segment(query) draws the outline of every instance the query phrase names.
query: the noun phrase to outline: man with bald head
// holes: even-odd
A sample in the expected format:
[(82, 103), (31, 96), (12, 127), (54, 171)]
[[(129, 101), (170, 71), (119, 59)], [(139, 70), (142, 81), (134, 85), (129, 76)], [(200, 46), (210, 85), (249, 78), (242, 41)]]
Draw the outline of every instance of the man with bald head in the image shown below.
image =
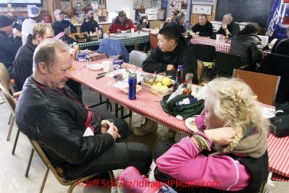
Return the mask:
[(218, 30), (216, 34), (221, 34), (225, 36), (229, 36), (227, 37), (231, 38), (235, 35), (240, 31), (240, 29), (239, 25), (234, 22), (233, 19), (232, 15), (229, 13), (224, 15), (222, 21), (222, 25), (219, 30)]

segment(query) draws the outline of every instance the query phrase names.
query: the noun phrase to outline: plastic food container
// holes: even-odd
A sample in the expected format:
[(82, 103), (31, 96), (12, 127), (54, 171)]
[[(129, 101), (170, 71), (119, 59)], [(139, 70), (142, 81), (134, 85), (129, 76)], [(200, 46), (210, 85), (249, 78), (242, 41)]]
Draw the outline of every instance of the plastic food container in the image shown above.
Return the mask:
[(113, 69), (116, 70), (121, 69), (122, 63), (123, 65), (123, 60), (114, 60), (113, 63)]

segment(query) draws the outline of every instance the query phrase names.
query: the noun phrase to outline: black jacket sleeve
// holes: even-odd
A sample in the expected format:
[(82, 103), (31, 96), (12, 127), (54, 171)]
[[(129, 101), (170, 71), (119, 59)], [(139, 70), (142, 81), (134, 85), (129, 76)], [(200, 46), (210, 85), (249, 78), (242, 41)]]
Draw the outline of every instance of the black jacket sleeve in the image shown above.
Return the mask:
[(165, 54), (161, 51), (159, 47), (156, 47), (148, 57), (143, 61), (142, 68), (145, 72), (150, 72), (152, 73), (157, 72), (155, 73), (165, 72), (167, 70), (167, 66), (168, 64), (163, 63), (163, 56)]
[[(70, 163), (79, 164), (89, 160), (101, 154), (109, 149), (114, 144), (114, 140), (112, 136), (108, 133), (100, 134), (96, 134), (93, 136), (83, 137), (83, 132), (76, 126), (75, 122), (69, 114), (60, 109), (56, 109), (49, 110), (43, 118), (37, 123), (43, 127), (39, 129), (41, 133), (38, 140), (44, 143), (47, 148), (53, 150), (57, 155), (65, 160)], [(69, 147), (70, 151), (66, 151)], [(54, 142), (57, 141), (57, 143)]]
[(231, 35), (228, 37), (231, 38), (235, 35), (238, 34), (239, 30), (240, 32), (240, 28), (238, 24), (234, 23), (231, 24), (233, 25), (231, 25), (229, 30)]
[(21, 47), (22, 43), (22, 38), (18, 36), (16, 36), (15, 39), (15, 41), (11, 41), (8, 37), (6, 38), (1, 38), (0, 48), (3, 50), (6, 50), (4, 51), (9, 52), (15, 55), (20, 47)]
[(182, 52), (182, 54), (178, 57), (181, 58), (181, 63), (183, 66), (183, 76), (184, 74), (183, 80), (185, 80), (185, 75), (188, 73), (193, 73), (193, 82), (194, 84), (198, 84), (197, 73), (197, 63), (193, 50), (190, 48), (189, 48)]
[(213, 33), (213, 28), (211, 23), (209, 22), (208, 21), (204, 27), (205, 28), (204, 32), (200, 32), (199, 35), (200, 36), (211, 36)]

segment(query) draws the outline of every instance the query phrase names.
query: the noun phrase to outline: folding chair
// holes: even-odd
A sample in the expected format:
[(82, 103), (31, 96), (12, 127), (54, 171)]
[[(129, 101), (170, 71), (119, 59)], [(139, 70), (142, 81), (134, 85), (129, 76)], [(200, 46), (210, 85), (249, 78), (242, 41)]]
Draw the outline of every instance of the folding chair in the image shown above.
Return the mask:
[[(72, 193), (73, 189), (81, 182), (83, 182), (92, 178), (101, 173), (95, 173), (85, 177), (74, 180), (67, 180), (63, 172), (62, 168), (54, 168), (53, 166), (43, 151), (38, 142), (34, 141), (31, 141), (32, 145), (46, 166), (47, 167), (43, 180), (40, 190), (40, 193), (42, 193), (46, 182), (49, 171), (51, 171), (54, 175), (59, 183), (65, 186), (70, 186), (67, 192), (70, 193)], [(113, 172), (112, 171), (108, 171), (110, 176), (111, 184), (113, 184), (114, 176)]]
[(272, 105), (274, 105), (275, 99), (279, 84), (280, 78), (280, 76), (277, 76), (259, 73), (242, 70), (235, 69), (233, 73), (233, 77), (242, 79), (245, 83), (249, 85), (253, 91), (257, 96), (259, 101), (265, 104)]
[(213, 65), (212, 72), (210, 79), (211, 80), (212, 80), (214, 76), (219, 76), (232, 77), (233, 71), (235, 69), (239, 69), (242, 65), (240, 56), (235, 55), (223, 52), (218, 52), (217, 50), (216, 55), (216, 63), (217, 64)]
[[(14, 79), (11, 79), (7, 70), (3, 63), (0, 63), (0, 82), (4, 88), (8, 91), (10, 91), (11, 94), (15, 93), (14, 87), (13, 86), (15, 83)], [(11, 122), (12, 117), (12, 113), (11, 112), (10, 117), (8, 121), (8, 124), (12, 123)], [(7, 141), (11, 140), (10, 139), (10, 135), (8, 139), (7, 137)]]
[(143, 61), (147, 58), (148, 55), (146, 53), (139, 51), (134, 50), (130, 53), (129, 62), (131, 64), (133, 64), (139, 67), (143, 67), (142, 66)]
[[(10, 140), (10, 137), (12, 130), (15, 119), (15, 114), (16, 100), (13, 98), (14, 97), (18, 97), (20, 93), (21, 92), (14, 93), (13, 97), (9, 93), (1, 84), (0, 87), (0, 88), (2, 92), (3, 96), (4, 99), (6, 103), (11, 111), (12, 117), (10, 125), (10, 128), (8, 133), (7, 140), (8, 142), (8, 136)], [(25, 177), (28, 177), (28, 175), (31, 163), (33, 157), (34, 149), (32, 149), (27, 167), (25, 174)], [(20, 129), (18, 128), (14, 143), (12, 151), (12, 155), (14, 155), (20, 132)]]
[(196, 59), (198, 60), (200, 60), (205, 64), (203, 65), (209, 69), (212, 69), (213, 63), (214, 65), (215, 59), (216, 50), (215, 46), (199, 44), (192, 44), (189, 46), (193, 49)]

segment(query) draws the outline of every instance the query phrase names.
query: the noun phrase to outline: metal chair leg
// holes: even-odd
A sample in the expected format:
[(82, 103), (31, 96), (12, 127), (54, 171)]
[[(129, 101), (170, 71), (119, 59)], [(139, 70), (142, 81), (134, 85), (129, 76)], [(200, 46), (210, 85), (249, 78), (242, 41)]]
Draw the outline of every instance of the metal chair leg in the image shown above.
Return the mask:
[(49, 168), (47, 167), (45, 175), (43, 179), (43, 181), (40, 189), (40, 193), (42, 193), (46, 182), (49, 171)]
[(14, 143), (12, 151), (12, 155), (16, 154), (15, 153), (15, 151), (18, 140), (20, 132), (20, 129), (18, 128), (17, 132)]
[(34, 152), (34, 148), (32, 148), (32, 149), (28, 163), (25, 174), (26, 179), (28, 176), (28, 175), (30, 168), (33, 156)]
[(11, 122), (11, 119), (13, 114), (11, 113), (10, 112), (9, 121), (8, 119), (8, 124), (12, 123)]
[(14, 115), (13, 114), (10, 122), (10, 127), (8, 132), (7, 139), (5, 140), (9, 141), (10, 139), (11, 134), (13, 127), (15, 119)]

